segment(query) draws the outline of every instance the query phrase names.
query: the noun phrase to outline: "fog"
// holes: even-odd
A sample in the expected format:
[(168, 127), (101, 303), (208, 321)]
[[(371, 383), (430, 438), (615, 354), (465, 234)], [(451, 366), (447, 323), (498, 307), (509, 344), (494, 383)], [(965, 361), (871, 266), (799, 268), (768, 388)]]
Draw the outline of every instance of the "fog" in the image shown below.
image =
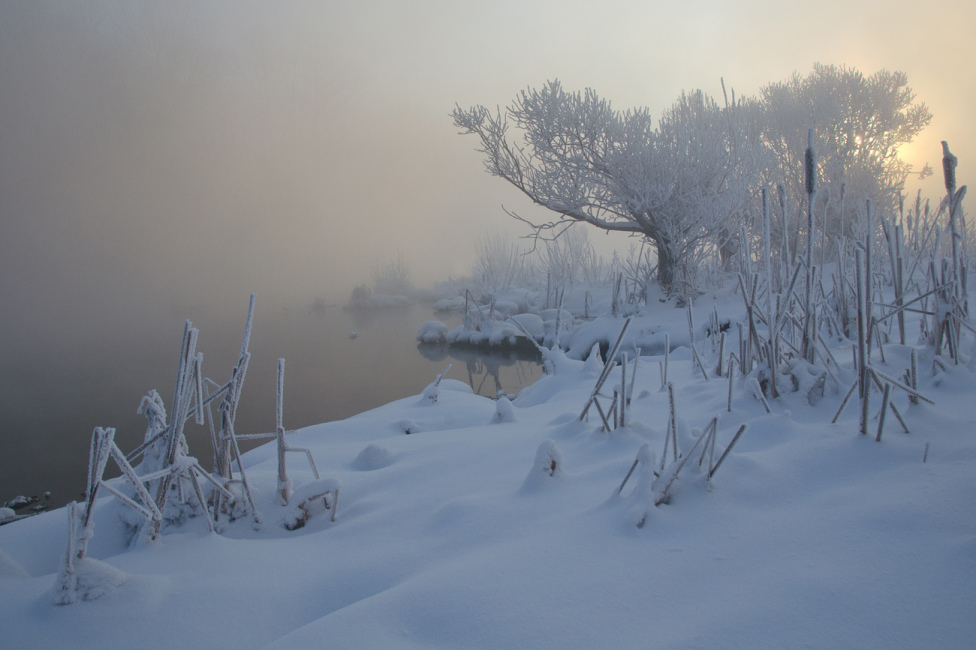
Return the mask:
[[(402, 254), (417, 285), (469, 272), (476, 236), (497, 231), (522, 234), (500, 205), (532, 215), (521, 196), (484, 172), (473, 139), (458, 137), (448, 115), (455, 104), (507, 104), (521, 88), (559, 77), (567, 88), (593, 87), (620, 107), (647, 105), (657, 112), (670, 104), (682, 89), (699, 87), (718, 95), (720, 77), (742, 94), (755, 94), (762, 84), (808, 71), (814, 61), (850, 64), (868, 73), (882, 67), (907, 71), (910, 84), (936, 117), (910, 153), (912, 162), (939, 167), (939, 140), (948, 139), (959, 159), (962, 184), (976, 155), (976, 128), (968, 114), (976, 100), (971, 33), (976, 11), (969, 3), (928, 3), (921, 15), (917, 3), (887, 2), (884, 15), (832, 1), (817, 3), (814, 15), (764, 2), (701, 2), (665, 9), (650, 2), (362, 2), (221, 2), (159, 3), (98, 0), (82, 3), (0, 1), (0, 405), (3, 409), (0, 439), (24, 441), (23, 432), (69, 402), (98, 367), (109, 366), (123, 382), (132, 367), (156, 363), (166, 349), (175, 356), (184, 318), (238, 338), (250, 292), (259, 294), (258, 320), (305, 313), (315, 301), (343, 302), (354, 285), (370, 281), (371, 269)], [(87, 437), (93, 425), (113, 423), (81, 421), (77, 430)], [(98, 386), (84, 385), (85, 395), (98, 394)], [(935, 196), (937, 179), (926, 186)], [(19, 453), (8, 443), (4, 455)]]

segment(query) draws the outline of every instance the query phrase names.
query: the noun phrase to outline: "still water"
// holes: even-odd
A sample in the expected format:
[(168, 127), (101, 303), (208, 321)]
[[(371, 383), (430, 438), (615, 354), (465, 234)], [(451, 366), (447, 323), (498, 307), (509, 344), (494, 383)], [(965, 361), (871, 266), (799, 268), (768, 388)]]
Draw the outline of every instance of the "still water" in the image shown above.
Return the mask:
[[(416, 332), (424, 322), (435, 319), (453, 327), (460, 323), (459, 317), (433, 313), (429, 307), (415, 306), (399, 309), (349, 313), (336, 304), (314, 304), (309, 308), (263, 310), (258, 298), (250, 344), (251, 357), (235, 427), (239, 434), (273, 432), (277, 359), (285, 357), (284, 423), (287, 430), (345, 418), (400, 398), (419, 394), (450, 362), (448, 377), (468, 383), (479, 395), (494, 396), (501, 390), (516, 392), (542, 375), (538, 359), (526, 354), (489, 355), (417, 345)], [(103, 345), (90, 354), (84, 349), (41, 363), (4, 368), (0, 375), (0, 503), (19, 495), (39, 495), (51, 490), (50, 507), (56, 507), (79, 498), (84, 490), (91, 433), (95, 426), (116, 427), (116, 443), (126, 453), (141, 443), (146, 427), (145, 417), (135, 414), (141, 399), (150, 389), (156, 389), (170, 408), (184, 322), (175, 316), (164, 331), (146, 333), (137, 341), (118, 341), (116, 345)], [(209, 317), (206, 313), (191, 319), (200, 332), (196, 349), (204, 354), (203, 374), (221, 384), (227, 380), (239, 353), (246, 315), (246, 302), (238, 319)], [(209, 430), (190, 421), (185, 426), (191, 454), (206, 468), (213, 462)]]

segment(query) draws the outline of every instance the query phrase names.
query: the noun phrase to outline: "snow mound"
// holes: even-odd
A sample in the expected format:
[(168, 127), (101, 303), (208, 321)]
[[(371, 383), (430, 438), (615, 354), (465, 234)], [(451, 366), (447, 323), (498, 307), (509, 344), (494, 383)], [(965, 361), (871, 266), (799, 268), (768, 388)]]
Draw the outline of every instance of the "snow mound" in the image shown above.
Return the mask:
[(545, 337), (545, 324), (542, 318), (536, 314), (526, 313), (511, 316), (509, 320), (514, 322), (521, 326), (531, 337), (540, 342)]
[(584, 363), (584, 376), (591, 378), (599, 377), (603, 370), (605, 364), (601, 356), (600, 347), (599, 343), (594, 343), (592, 348)]
[(545, 487), (554, 480), (564, 476), (562, 454), (552, 439), (546, 439), (538, 446), (532, 466), (522, 485), (521, 492), (526, 493), (537, 491)]
[(446, 342), (446, 338), (448, 330), (446, 325), (439, 321), (433, 320), (426, 323), (420, 327), (417, 336), (417, 340), (423, 343), (433, 344)]
[(504, 422), (513, 422), (517, 421), (513, 405), (506, 395), (497, 399), (496, 404), (496, 411), (492, 419), (493, 422), (501, 423)]
[(463, 312), (465, 304), (465, 300), (463, 296), (459, 296), (452, 298), (443, 298), (436, 301), (433, 306), (433, 310), (440, 312)]
[(27, 571), (0, 549), (0, 580), (29, 578), (30, 576)]
[(474, 394), (474, 392), (470, 385), (462, 381), (448, 378), (443, 378), (440, 383), (441, 389), (468, 394)]
[(68, 583), (68, 588), (64, 590), (56, 588), (53, 594), (53, 600), (55, 604), (63, 605), (73, 603), (79, 600), (88, 601), (97, 599), (113, 592), (127, 581), (128, 577), (125, 573), (106, 563), (95, 559), (86, 557), (74, 560), (74, 572)]
[(336, 503), (341, 486), (340, 480), (335, 478), (328, 478), (311, 481), (300, 486), (295, 490), (290, 503), (286, 508), (282, 523), (289, 531), (304, 527), (310, 519), (329, 510), (335, 511)]
[(354, 466), (358, 469), (366, 471), (381, 469), (392, 464), (396, 458), (396, 454), (387, 448), (378, 444), (372, 443), (368, 445), (359, 453), (354, 462)]
[[(657, 490), (658, 484), (655, 482), (659, 479), (655, 475), (656, 455), (650, 449), (649, 445), (645, 444), (639, 448), (633, 471), (636, 476), (636, 487), (625, 498), (628, 508), (627, 521), (638, 528), (643, 528), (650, 514), (654, 511), (656, 502), (660, 495)], [(621, 484), (621, 494), (626, 494), (625, 485)], [(631, 474), (628, 479), (633, 481), (635, 477)]]
[(518, 304), (516, 302), (504, 300), (499, 300), (494, 303), (494, 309), (495, 313), (505, 318), (513, 316), (518, 313), (520, 309)]
[(422, 431), (420, 425), (413, 420), (409, 419), (404, 419), (397, 422), (396, 427), (405, 434), (408, 435)]

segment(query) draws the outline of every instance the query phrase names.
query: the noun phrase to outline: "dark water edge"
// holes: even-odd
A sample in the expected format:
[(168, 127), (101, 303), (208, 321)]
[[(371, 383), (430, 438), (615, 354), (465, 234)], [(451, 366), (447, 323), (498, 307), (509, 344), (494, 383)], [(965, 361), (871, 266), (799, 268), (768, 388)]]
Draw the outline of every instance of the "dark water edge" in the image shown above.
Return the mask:
[[(237, 418), (237, 433), (273, 432), (277, 358), (285, 358), (284, 422), (287, 430), (342, 419), (401, 398), (419, 394), (450, 363), (447, 377), (468, 383), (479, 394), (493, 397), (501, 390), (513, 394), (542, 375), (537, 355), (519, 350), (495, 354), (416, 344), (416, 332), (423, 323), (437, 319), (454, 328), (460, 321), (459, 317), (433, 313), (428, 306), (350, 312), (337, 305), (319, 305), (313, 309), (281, 309), (262, 313), (259, 299), (250, 344), (251, 358)], [(0, 504), (19, 495), (38, 495), (51, 491), (48, 507), (59, 507), (82, 496), (86, 479), (88, 452), (93, 427), (116, 427), (116, 442), (125, 453), (142, 442), (147, 420), (136, 412), (143, 395), (155, 388), (170, 407), (183, 322), (177, 318), (133, 340), (102, 342), (64, 354), (18, 362), (8, 357), (0, 370)], [(203, 374), (223, 384), (239, 353), (247, 305), (238, 318), (212, 319), (203, 316), (192, 323), (201, 330), (197, 347), (204, 355)], [(185, 428), (191, 454), (206, 468), (213, 462), (209, 430), (190, 421)], [(261, 442), (242, 443), (245, 451)], [(107, 475), (117, 474), (111, 461)]]

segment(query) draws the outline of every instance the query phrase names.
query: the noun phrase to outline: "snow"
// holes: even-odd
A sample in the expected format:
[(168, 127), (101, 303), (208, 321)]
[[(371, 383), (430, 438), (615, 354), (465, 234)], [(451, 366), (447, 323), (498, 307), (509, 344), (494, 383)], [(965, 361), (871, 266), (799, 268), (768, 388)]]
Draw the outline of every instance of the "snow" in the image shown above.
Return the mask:
[(429, 321), (418, 329), (417, 340), (423, 343), (442, 343), (446, 342), (446, 337), (448, 330), (447, 326), (439, 321)]
[[(578, 418), (603, 368), (594, 345), (614, 343), (624, 320), (604, 318), (572, 332), (569, 352), (547, 351), (546, 362), (553, 371), (510, 400), (481, 398), (462, 383), (444, 378), (436, 388), (342, 421), (320, 424), (289, 435), (290, 445), (311, 448), (322, 479), (316, 482), (306, 462), (288, 457), (296, 494), (289, 507), (277, 504), (277, 452), (270, 444), (243, 455), (262, 525), (243, 517), (210, 534), (202, 516), (166, 528), (158, 541), (128, 543), (114, 498), (97, 500), (88, 557), (75, 565), (84, 588), (75, 603), (58, 608), (51, 597), (67, 537), (63, 508), (0, 527), (0, 601), (3, 647), (227, 647), (436, 648), (749, 647), (969, 648), (976, 629), (976, 478), (975, 370), (964, 364), (933, 372), (932, 351), (921, 349), (919, 390), (936, 404), (911, 404), (902, 390), (891, 395), (912, 433), (890, 424), (881, 443), (858, 433), (858, 407), (853, 398), (834, 425), (830, 422), (854, 376), (848, 342), (839, 342), (839, 387), (829, 378), (820, 401), (809, 399), (810, 368), (796, 363), (802, 389), (770, 400), (768, 414), (742, 378), (733, 378), (732, 411), (727, 410), (729, 379), (694, 370), (687, 346), (671, 352), (668, 378), (674, 387), (679, 449), (686, 454), (717, 415), (716, 457), (722, 453), (742, 424), (749, 426), (709, 482), (699, 443), (658, 505), (677, 464), (665, 446), (669, 408), (659, 370), (664, 350), (640, 357), (626, 427), (606, 433), (592, 408), (588, 422)], [(659, 342), (688, 346), (686, 310), (665, 305), (632, 322), (620, 351)], [(695, 302), (695, 323), (706, 323), (713, 305), (734, 322), (741, 317), (741, 297), (719, 292)], [(286, 530), (302, 499), (340, 489), (334, 522), (323, 504), (295, 531)], [(909, 347), (889, 344), (873, 365), (894, 377), (904, 373)], [(694, 333), (706, 367), (713, 367), (712, 340)], [(620, 382), (619, 369), (611, 372), (607, 387)], [(209, 450), (189, 450), (203, 459)]]
[(31, 576), (21, 566), (0, 549), (0, 580), (19, 579), (28, 578)]
[(96, 600), (114, 592), (127, 581), (128, 576), (110, 564), (87, 557), (74, 562), (74, 573), (70, 591), (62, 591), (56, 586), (52, 591), (52, 601), (59, 605), (66, 605), (75, 603), (81, 600)]
[(523, 313), (512, 316), (509, 320), (517, 324), (518, 327), (537, 341), (541, 341), (545, 335), (545, 322), (541, 316), (530, 313)]
[(464, 296), (457, 296), (453, 298), (443, 298), (436, 300), (433, 306), (435, 311), (442, 312), (463, 312), (465, 307), (465, 300)]

